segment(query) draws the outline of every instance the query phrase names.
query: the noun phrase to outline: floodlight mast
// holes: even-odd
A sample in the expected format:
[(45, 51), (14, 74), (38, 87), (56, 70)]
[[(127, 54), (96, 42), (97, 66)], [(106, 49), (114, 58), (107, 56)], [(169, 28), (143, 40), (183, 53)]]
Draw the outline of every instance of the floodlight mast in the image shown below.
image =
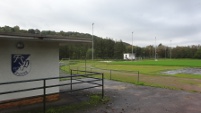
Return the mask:
[(155, 39), (155, 61), (157, 61), (156, 56), (156, 36)]
[(170, 40), (170, 60), (171, 58), (171, 48), (172, 50), (171, 45), (172, 40)]
[(94, 40), (93, 33), (93, 29), (94, 23), (92, 23), (92, 62), (94, 59)]
[(165, 60), (166, 58), (166, 45), (165, 47)]
[(132, 61), (134, 57), (133, 52), (133, 31), (132, 34)]

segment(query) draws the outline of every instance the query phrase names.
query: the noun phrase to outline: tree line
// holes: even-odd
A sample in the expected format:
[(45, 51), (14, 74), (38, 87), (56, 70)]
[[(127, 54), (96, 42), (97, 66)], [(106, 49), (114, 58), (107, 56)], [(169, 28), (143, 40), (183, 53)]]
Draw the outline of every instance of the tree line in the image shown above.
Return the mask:
[[(201, 46), (199, 45), (184, 46), (170, 47), (166, 46), (162, 44), (160, 44), (155, 47), (154, 45), (149, 45), (145, 47), (133, 46), (133, 53), (135, 53), (136, 57), (139, 58), (154, 59), (156, 54), (157, 59), (158, 58), (190, 58), (201, 59)], [(102, 38), (97, 36), (93, 36), (94, 40), (94, 59), (123, 59), (123, 53), (132, 53), (132, 45), (126, 43), (121, 40), (115, 41), (113, 39), (109, 38)], [(59, 54), (60, 52), (60, 58), (82, 59), (91, 59), (92, 57), (92, 43), (70, 43), (68, 44), (60, 47)], [(21, 27), (17, 26), (12, 27), (8, 26), (2, 26), (4, 27), (0, 27), (0, 32), (5, 33), (19, 33), (36, 34), (57, 36), (61, 36), (73, 38), (87, 38), (92, 39), (92, 35), (87, 33), (71, 32), (70, 30), (69, 32), (61, 31), (58, 32), (50, 30), (45, 30), (41, 31), (38, 29), (32, 29), (24, 30), (19, 28)]]

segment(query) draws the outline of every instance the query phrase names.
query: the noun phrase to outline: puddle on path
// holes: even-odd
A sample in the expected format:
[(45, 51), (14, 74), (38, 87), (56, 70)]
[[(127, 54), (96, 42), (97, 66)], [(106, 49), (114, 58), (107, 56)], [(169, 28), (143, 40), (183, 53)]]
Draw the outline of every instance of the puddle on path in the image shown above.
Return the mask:
[(182, 74), (180, 73), (187, 74), (200, 74), (201, 76), (201, 68), (183, 68), (185, 69), (172, 70), (166, 71), (161, 73), (166, 74), (172, 75), (177, 74)]

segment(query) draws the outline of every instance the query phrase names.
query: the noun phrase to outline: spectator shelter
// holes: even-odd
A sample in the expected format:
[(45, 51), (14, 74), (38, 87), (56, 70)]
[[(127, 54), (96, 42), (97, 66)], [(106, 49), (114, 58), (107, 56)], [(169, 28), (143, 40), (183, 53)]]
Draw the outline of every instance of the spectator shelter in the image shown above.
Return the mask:
[[(59, 77), (59, 46), (64, 45), (70, 42), (91, 42), (91, 40), (83, 38), (71, 38), (59, 36), (44, 36), (37, 34), (39, 35), (21, 34), (10, 34), (0, 33), (0, 60), (1, 64), (0, 73), (0, 83), (10, 82), (14, 81), (29, 80), (45, 78), (54, 77)], [(41, 90), (29, 91), (28, 91), (21, 93), (20, 92), (16, 94), (14, 93), (3, 95), (0, 96), (0, 101), (5, 101), (12, 100), (20, 98), (33, 97), (39, 95), (43, 92), (42, 89)], [(37, 81), (30, 83), (20, 83), (16, 85), (15, 84), (9, 85), (1, 85), (0, 88), (0, 92), (26, 88), (30, 88), (40, 86), (44, 83), (43, 82)], [(46, 92), (48, 94), (55, 94), (59, 92), (59, 87), (51, 87), (53, 88), (48, 88)], [(59, 83), (59, 79), (55, 79), (47, 82), (46, 84)]]

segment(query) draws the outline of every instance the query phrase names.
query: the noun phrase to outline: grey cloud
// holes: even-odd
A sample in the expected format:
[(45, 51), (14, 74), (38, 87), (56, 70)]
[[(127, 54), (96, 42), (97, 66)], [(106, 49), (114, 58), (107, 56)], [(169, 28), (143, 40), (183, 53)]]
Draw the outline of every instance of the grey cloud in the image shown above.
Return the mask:
[(21, 26), (23, 28), (34, 28), (55, 30), (74, 31), (89, 33), (91, 33), (91, 25), (94, 21), (94, 34), (103, 38), (108, 37), (117, 40), (122, 40), (127, 42), (131, 44), (131, 32), (134, 32), (135, 44), (139, 46), (153, 45), (154, 41), (150, 41), (157, 37), (157, 43), (164, 43), (168, 44), (171, 39), (174, 45), (183, 44), (187, 45), (190, 44), (199, 44), (201, 35), (200, 31), (201, 27), (201, 12), (200, 14), (201, 6), (201, 1), (197, 0), (125, 0), (66, 0), (61, 0), (57, 1), (53, 0), (15, 0), (17, 1), (9, 0), (2, 0), (0, 6), (2, 10), (0, 10), (1, 17), (0, 20), (0, 26), (8, 25), (12, 26), (17, 25)]

